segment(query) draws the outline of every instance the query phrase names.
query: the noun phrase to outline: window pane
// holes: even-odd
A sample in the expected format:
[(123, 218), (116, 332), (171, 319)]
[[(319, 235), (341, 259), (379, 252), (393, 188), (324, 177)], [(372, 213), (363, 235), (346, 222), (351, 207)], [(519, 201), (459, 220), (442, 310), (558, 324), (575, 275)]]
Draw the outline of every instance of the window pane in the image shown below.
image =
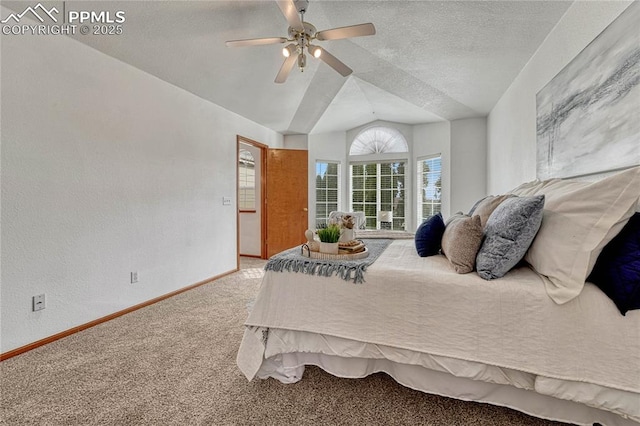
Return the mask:
[[(375, 229), (379, 227), (386, 229), (405, 229), (404, 206), (405, 189), (404, 168), (404, 162), (371, 163), (357, 166), (362, 167), (364, 178), (353, 173), (351, 178), (352, 186), (351, 201), (354, 211), (361, 206), (363, 201), (367, 228)], [(394, 221), (387, 223), (377, 222), (377, 211), (394, 211)], [(351, 170), (356, 170), (354, 165)], [(364, 187), (364, 191), (358, 190)]]
[(369, 176), (365, 178), (365, 188), (368, 189), (376, 189), (376, 187), (377, 179), (375, 175), (373, 176)]
[(367, 175), (374, 175), (374, 177), (377, 173), (377, 166), (374, 162), (374, 164), (366, 164), (365, 166), (365, 170)]
[(368, 190), (366, 191), (365, 192), (365, 202), (372, 203), (376, 203), (376, 191), (374, 190)]
[(365, 188), (364, 187), (364, 178), (362, 177), (353, 177), (352, 184), (354, 190), (361, 189)]
[(441, 207), (441, 195), (442, 191), (441, 182), (441, 156), (434, 157), (420, 160), (417, 164), (417, 175), (418, 219), (419, 223), (440, 211)]
[[(365, 204), (364, 207), (365, 216), (369, 217), (373, 217), (375, 221), (377, 215), (377, 209), (375, 204)], [(375, 229), (375, 224), (374, 227)]]
[(330, 211), (338, 210), (339, 190), (339, 163), (323, 162), (316, 162), (316, 226), (326, 226), (326, 219)]

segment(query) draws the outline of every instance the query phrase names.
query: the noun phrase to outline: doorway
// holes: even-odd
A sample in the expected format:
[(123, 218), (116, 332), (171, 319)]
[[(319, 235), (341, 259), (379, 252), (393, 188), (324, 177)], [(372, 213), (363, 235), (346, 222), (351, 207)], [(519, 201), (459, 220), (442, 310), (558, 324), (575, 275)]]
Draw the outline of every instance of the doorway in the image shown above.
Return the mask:
[(245, 256), (266, 259), (266, 171), (267, 145), (238, 135), (237, 140), (237, 212), (238, 268), (239, 266), (239, 256)]

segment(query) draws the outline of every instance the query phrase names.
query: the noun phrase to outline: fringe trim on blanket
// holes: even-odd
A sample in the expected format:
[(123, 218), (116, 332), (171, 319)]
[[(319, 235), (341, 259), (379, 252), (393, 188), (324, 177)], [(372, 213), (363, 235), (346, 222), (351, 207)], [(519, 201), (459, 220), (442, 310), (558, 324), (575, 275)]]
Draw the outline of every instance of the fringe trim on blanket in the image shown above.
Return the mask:
[(301, 250), (298, 248), (288, 250), (272, 257), (265, 266), (266, 271), (305, 273), (305, 274), (329, 277), (336, 275), (347, 281), (352, 281), (357, 284), (365, 282), (364, 274), (368, 266), (372, 264), (393, 240), (384, 239), (374, 240), (367, 240), (367, 247), (370, 253), (366, 259), (345, 261), (337, 260), (332, 260), (310, 259), (297, 253)]

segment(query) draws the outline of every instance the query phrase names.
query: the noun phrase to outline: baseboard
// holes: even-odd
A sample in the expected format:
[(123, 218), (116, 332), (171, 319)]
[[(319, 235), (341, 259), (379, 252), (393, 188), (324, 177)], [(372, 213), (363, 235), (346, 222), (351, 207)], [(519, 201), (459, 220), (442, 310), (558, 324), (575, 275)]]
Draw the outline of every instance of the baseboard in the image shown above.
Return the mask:
[(262, 259), (262, 256), (260, 255), (243, 254), (242, 254), (238, 255), (241, 257), (245, 257), (252, 258)]
[(172, 292), (141, 303), (125, 309), (83, 324), (23, 346), (4, 353), (0, 353), (0, 362), (47, 344), (84, 330), (105, 322), (161, 301), (219, 279), (238, 271), (238, 269), (236, 269), (199, 282)]

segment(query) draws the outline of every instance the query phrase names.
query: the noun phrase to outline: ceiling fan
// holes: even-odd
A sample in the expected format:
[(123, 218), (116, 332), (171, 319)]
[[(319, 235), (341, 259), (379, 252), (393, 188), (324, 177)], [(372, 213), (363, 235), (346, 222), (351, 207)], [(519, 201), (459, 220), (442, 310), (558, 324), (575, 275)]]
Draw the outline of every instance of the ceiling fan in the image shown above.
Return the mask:
[(226, 46), (231, 47), (238, 47), (286, 43), (290, 43), (281, 50), (285, 59), (275, 79), (275, 83), (284, 83), (296, 62), (301, 72), (306, 66), (306, 52), (324, 62), (343, 76), (347, 76), (352, 73), (352, 69), (320, 46), (311, 43), (315, 40), (320, 41), (342, 39), (361, 36), (375, 35), (375, 26), (371, 23), (361, 24), (319, 31), (311, 24), (303, 20), (309, 1), (305, 0), (277, 0), (278, 6), (289, 24), (288, 37), (275, 37), (226, 41)]

